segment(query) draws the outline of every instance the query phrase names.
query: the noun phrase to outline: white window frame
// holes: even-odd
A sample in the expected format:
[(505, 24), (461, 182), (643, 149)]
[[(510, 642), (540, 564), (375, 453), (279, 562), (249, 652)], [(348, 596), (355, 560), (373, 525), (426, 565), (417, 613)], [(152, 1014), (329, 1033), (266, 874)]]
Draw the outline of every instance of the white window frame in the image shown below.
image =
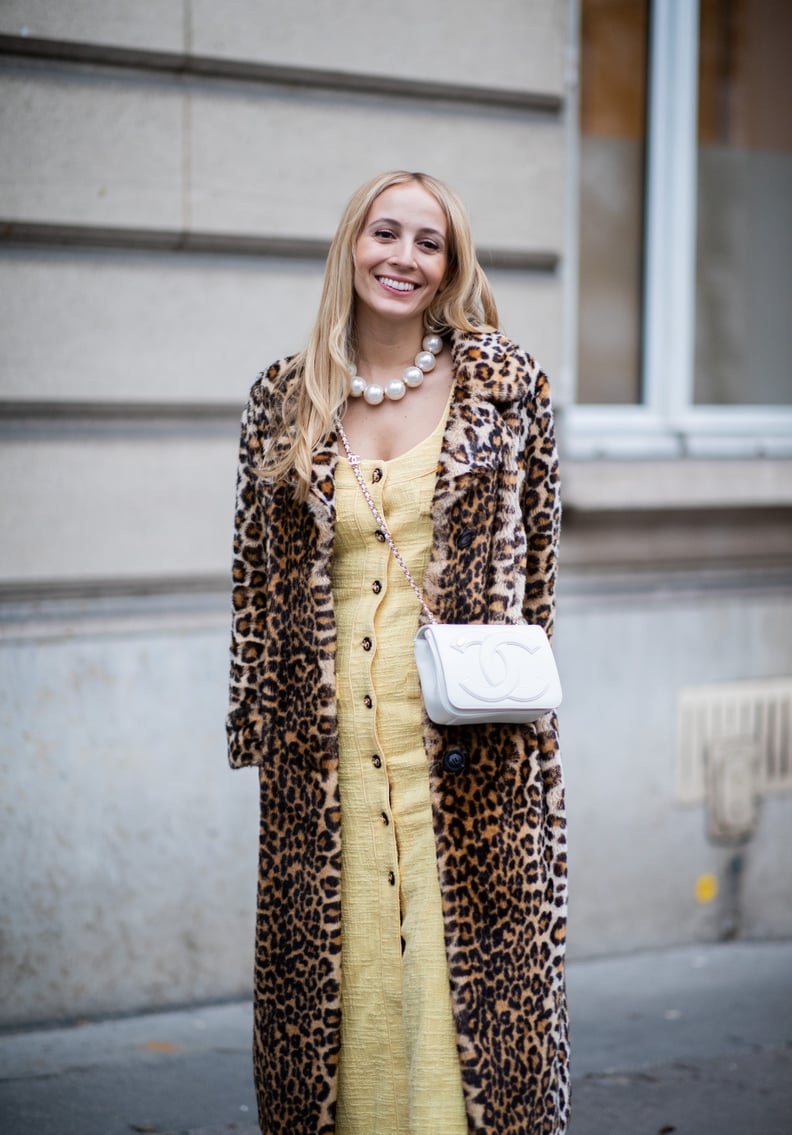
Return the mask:
[[(642, 400), (640, 405), (577, 405), (572, 397), (564, 411), (564, 443), (571, 457), (721, 457), (789, 456), (792, 452), (792, 406), (694, 405), (697, 136), (699, 4), (684, 0), (654, 0), (651, 6), (645, 241), (644, 250), (645, 275), (642, 324), (643, 347)], [(567, 303), (577, 305), (577, 261), (578, 224), (574, 222), (569, 231), (572, 287), (567, 291)], [(574, 0), (570, 34), (579, 42), (579, 0)], [(569, 315), (570, 351), (576, 353), (577, 317)], [(577, 111), (570, 113), (570, 133), (577, 148), (579, 123)], [(576, 386), (576, 361), (569, 357), (565, 369)], [(570, 161), (570, 174), (577, 184), (579, 164)]]

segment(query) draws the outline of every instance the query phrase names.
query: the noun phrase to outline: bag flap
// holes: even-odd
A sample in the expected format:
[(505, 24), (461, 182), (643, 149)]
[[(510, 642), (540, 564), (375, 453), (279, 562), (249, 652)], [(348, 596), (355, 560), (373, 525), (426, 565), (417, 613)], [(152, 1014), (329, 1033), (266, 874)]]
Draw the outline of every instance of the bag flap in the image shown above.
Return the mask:
[(545, 631), (538, 625), (434, 625), (423, 626), (417, 634), (429, 647), (444, 681), (447, 700), (451, 706), (462, 709), (474, 704), (483, 708), (496, 705), (553, 710), (562, 702), (559, 675)]

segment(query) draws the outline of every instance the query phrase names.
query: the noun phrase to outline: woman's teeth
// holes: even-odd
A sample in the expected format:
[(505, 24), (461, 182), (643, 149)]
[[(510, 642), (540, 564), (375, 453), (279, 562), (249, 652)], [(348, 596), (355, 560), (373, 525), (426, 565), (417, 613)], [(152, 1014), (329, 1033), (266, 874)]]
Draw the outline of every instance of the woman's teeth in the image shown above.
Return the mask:
[(400, 291), (414, 291), (417, 285), (413, 283), (405, 281), (400, 281), (386, 277), (379, 277), (380, 282), (384, 285)]

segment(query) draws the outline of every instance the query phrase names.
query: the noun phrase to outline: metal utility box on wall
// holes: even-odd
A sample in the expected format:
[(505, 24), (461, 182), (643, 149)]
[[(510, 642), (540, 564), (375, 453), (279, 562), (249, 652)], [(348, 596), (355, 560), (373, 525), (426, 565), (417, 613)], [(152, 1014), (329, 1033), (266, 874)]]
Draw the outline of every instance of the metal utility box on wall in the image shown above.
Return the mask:
[(782, 678), (731, 682), (682, 688), (678, 693), (677, 722), (676, 799), (683, 804), (699, 804), (709, 799), (712, 791), (729, 794), (731, 789), (724, 787), (726, 780), (753, 778), (755, 795), (759, 797), (792, 790), (792, 678)]

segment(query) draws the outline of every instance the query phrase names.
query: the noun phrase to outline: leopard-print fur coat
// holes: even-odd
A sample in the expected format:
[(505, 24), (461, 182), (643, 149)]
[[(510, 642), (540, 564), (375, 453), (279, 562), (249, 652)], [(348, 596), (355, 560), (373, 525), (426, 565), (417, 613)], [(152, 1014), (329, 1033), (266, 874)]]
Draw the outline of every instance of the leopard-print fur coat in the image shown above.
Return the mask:
[[(243, 417), (235, 526), (229, 759), (232, 767), (259, 766), (261, 816), (256, 948), (254, 1067), (260, 1122), (264, 1135), (333, 1135), (339, 1057), (341, 928), (340, 909), (340, 818), (334, 664), (335, 632), (330, 572), (334, 533), (337, 438), (331, 433), (315, 454), (308, 503), (296, 503), (287, 485), (275, 487), (256, 471), (286, 384), (295, 380), (284, 361), (258, 377)], [(533, 725), (424, 726), (452, 997), (470, 1132), (492, 1135), (562, 1135), (570, 1105), (564, 970), (566, 902), (566, 848), (563, 788), (555, 717), (550, 714)], [(451, 340), (455, 385), (438, 467), (433, 506), (433, 548), (423, 587), (429, 606), (443, 623), (535, 621), (552, 631), (559, 519), (558, 474), (547, 379), (529, 356), (500, 334), (455, 332)]]

